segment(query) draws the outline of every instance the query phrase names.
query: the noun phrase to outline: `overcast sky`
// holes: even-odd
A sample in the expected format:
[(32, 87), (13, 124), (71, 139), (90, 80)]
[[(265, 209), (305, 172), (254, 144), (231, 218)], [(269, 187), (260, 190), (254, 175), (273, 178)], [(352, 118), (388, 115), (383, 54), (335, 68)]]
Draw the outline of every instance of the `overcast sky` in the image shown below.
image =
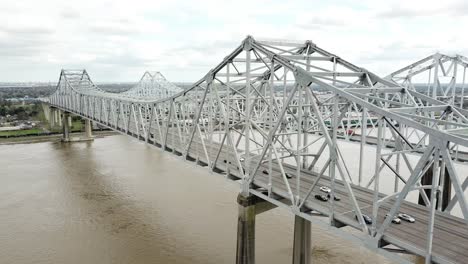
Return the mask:
[(464, 33), (468, 25), (468, 0), (388, 0), (384, 1), (366, 0), (318, 1), (314, 0), (296, 1), (291, 0), (267, 1), (242, 0), (228, 1), (157, 1), (125, 1), (113, 0), (109, 1), (87, 0), (74, 1), (54, 0), (2, 0), (0, 4), (0, 81), (57, 81), (61, 68), (86, 68), (95, 82), (120, 81), (137, 81), (145, 70), (161, 71), (170, 81), (196, 81), (218, 63), (248, 35), (260, 38), (311, 40), (321, 47), (360, 66), (382, 75), (437, 51), (453, 54), (458, 53), (468, 56), (468, 34)]

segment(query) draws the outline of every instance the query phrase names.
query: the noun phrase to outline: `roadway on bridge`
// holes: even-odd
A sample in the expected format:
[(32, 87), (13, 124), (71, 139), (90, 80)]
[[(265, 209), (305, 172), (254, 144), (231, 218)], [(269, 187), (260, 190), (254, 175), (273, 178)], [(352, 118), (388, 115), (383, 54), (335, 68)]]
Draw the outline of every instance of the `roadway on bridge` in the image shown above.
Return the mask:
[[(464, 263), (468, 258), (468, 230), (463, 220), (445, 213), (436, 211), (433, 241), (433, 260), (440, 263)], [(424, 255), (427, 242), (427, 228), (429, 220), (429, 212), (427, 207), (404, 201), (399, 212), (409, 214), (416, 219), (416, 223), (409, 223), (404, 221), (400, 224), (391, 224), (383, 237), (384, 241), (418, 255)], [(353, 208), (344, 185), (341, 180), (336, 180), (336, 193), (342, 199), (335, 202), (335, 218), (344, 225), (359, 229), (359, 224), (352, 209)], [(319, 186), (332, 186), (329, 176), (323, 175), (306, 201), (304, 207), (328, 217), (331, 203), (319, 201), (314, 198), (314, 194), (325, 194), (319, 190)], [(356, 185), (352, 185), (353, 192), (363, 213), (372, 216), (373, 191)], [(235, 159), (234, 153), (226, 150), (226, 146), (220, 154), (217, 168), (225, 172), (229, 168), (230, 174), (238, 179), (241, 178)], [(282, 178), (279, 167), (273, 165), (272, 181), (273, 185), (272, 190), (273, 194), (283, 198), (289, 199), (289, 195)], [(305, 197), (309, 189), (318, 176), (318, 172), (301, 170), (304, 175), (301, 179), (301, 197)], [(196, 158), (207, 164), (204, 151), (199, 138), (195, 137), (189, 152), (189, 157)], [(187, 146), (180, 144), (178, 134), (169, 132), (167, 147), (183, 154)], [(268, 169), (264, 163), (258, 170), (254, 179), (254, 185), (268, 189), (268, 175), (262, 172)], [(395, 200), (390, 199), (380, 207), (377, 228), (383, 223), (384, 217)], [(215, 159), (219, 147), (219, 143), (211, 143), (215, 145), (207, 149), (211, 161)], [(293, 175), (296, 171), (296, 167), (288, 164), (283, 164), (286, 171)], [(297, 193), (295, 177), (288, 180), (293, 193)], [(381, 193), (380, 198), (385, 196)], [(154, 144), (159, 142), (149, 142)], [(251, 163), (255, 164), (255, 160)]]

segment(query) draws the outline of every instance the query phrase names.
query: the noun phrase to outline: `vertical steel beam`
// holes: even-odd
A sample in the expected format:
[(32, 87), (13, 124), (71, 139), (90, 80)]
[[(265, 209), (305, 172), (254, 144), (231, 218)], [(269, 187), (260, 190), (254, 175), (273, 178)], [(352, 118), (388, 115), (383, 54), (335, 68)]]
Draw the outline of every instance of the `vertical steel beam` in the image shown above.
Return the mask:
[(360, 150), (359, 169), (358, 183), (360, 187), (362, 184), (362, 180), (364, 161), (364, 151), (366, 143), (367, 137), (367, 108), (363, 107), (362, 108), (361, 128), (361, 133)]
[[(434, 57), (434, 65), (435, 63), (434, 69), (433, 84), (434, 84), (432, 92), (432, 95), (433, 99), (437, 99), (437, 97), (438, 91), (440, 87), (439, 83), (439, 79), (438, 75), (440, 60), (440, 54), (436, 54)], [(434, 118), (434, 116), (431, 117)]]
[(377, 141), (376, 152), (375, 169), (375, 173), (373, 200), (373, 212), (372, 231), (374, 235), (376, 233), (376, 229), (378, 212), (379, 186), (380, 174), (381, 154), (382, 146), (384, 142), (383, 140), (384, 122), (384, 121), (381, 117), (378, 122), (378, 128)]
[[(274, 87), (275, 67), (274, 62), (272, 59), (270, 66), (270, 81), (269, 79), (270, 102), (268, 120), (269, 118), (268, 126), (269, 130), (272, 130), (274, 125), (273, 122), (273, 113), (274, 115), (273, 108), (275, 98)], [(270, 197), (272, 190), (272, 166), (273, 156), (272, 147), (270, 147), (269, 150), (269, 154), (268, 171), (269, 175), (268, 176), (268, 194)]]
[(466, 82), (466, 71), (467, 67), (464, 67), (463, 70), (463, 75), (461, 91), (460, 106), (461, 109), (463, 109), (464, 103), (464, 94), (466, 93), (464, 93)]
[(301, 163), (302, 151), (301, 149), (302, 147), (303, 118), (302, 120), (303, 111), (302, 113), (303, 104), (302, 102), (304, 94), (303, 95), (304, 88), (302, 85), (298, 85), (298, 89), (297, 98), (298, 102), (297, 113), (297, 141), (295, 153), (296, 165), (296, 202), (295, 206), (299, 206), (301, 189), (300, 187), (301, 179), (301, 169), (302, 161)]
[(432, 256), (433, 236), (435, 217), (436, 206), (437, 202), (438, 188), (439, 175), (440, 149), (436, 148), (434, 153), (433, 172), (431, 192), (431, 203), (429, 219), (428, 228), (426, 236), (427, 238), (426, 253), (425, 260), (425, 264), (429, 264), (432, 263)]
[[(339, 98), (336, 93), (335, 96), (333, 106), (333, 112), (331, 126), (332, 124), (332, 135), (331, 139), (333, 143), (329, 145), (329, 155), (330, 161), (329, 170), (331, 182), (330, 204), (330, 208), (329, 221), (333, 226), (334, 220), (335, 190), (336, 167), (338, 164), (337, 138), (337, 134), (339, 119), (338, 121), (339, 107)], [(325, 133), (329, 133), (326, 127), (323, 127)]]
[(245, 100), (245, 119), (244, 123), (245, 139), (245, 161), (244, 165), (245, 171), (243, 179), (241, 188), (241, 192), (244, 196), (248, 195), (249, 191), (250, 181), (250, 168), (251, 158), (250, 151), (251, 117), (251, 79), (250, 81), (251, 73), (251, 45), (247, 42), (244, 47), (246, 55), (246, 86), (245, 91), (246, 95)]
[[(309, 138), (309, 126), (310, 114), (309, 97), (304, 94), (303, 93), (303, 89), (301, 89), (299, 100), (303, 100), (301, 99), (304, 98), (306, 107), (304, 107), (304, 119), (303, 130), (303, 146), (306, 146), (303, 150), (303, 152), (307, 154), (309, 149), (308, 144)], [(310, 71), (310, 57), (308, 53), (309, 52), (310, 44), (306, 44), (309, 46), (306, 53), (307, 58), (306, 61), (306, 71)], [(301, 168), (306, 169), (308, 164), (308, 157), (309, 156), (305, 155), (302, 157), (303, 163)]]

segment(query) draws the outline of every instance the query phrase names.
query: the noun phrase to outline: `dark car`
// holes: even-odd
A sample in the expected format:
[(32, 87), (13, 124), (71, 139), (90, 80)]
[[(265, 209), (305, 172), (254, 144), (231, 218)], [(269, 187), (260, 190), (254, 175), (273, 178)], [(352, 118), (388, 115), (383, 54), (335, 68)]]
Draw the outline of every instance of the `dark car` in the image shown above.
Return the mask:
[(316, 197), (315, 198), (321, 201), (328, 201), (328, 198), (327, 197), (323, 195), (318, 194), (314, 196)]
[(294, 176), (291, 174), (286, 172), (285, 175), (287, 179), (290, 179)]
[[(336, 201), (340, 201), (341, 200), (340, 197), (339, 197), (335, 195), (334, 196), (334, 200)], [(327, 196), (330, 200), (331, 198), (331, 194), (327, 194)]]
[[(372, 218), (367, 215), (363, 214), (362, 215), (364, 220), (366, 224), (372, 224)], [(358, 220), (358, 216), (356, 214), (355, 216), (356, 220)]]

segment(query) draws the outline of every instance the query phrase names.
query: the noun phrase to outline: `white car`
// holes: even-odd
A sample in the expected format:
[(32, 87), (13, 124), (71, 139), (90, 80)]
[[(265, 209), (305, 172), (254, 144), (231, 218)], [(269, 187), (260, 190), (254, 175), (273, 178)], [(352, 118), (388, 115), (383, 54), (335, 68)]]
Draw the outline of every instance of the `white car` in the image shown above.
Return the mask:
[[(397, 217), (393, 217), (392, 219), (392, 223), (399, 224), (401, 223), (401, 220)], [(390, 215), (388, 214), (386, 214), (385, 217), (386, 218)]]
[(409, 215), (404, 213), (400, 213), (398, 214), (398, 218), (399, 218), (403, 220), (408, 222), (413, 223), (415, 222), (415, 219)]
[(331, 189), (330, 188), (325, 186), (321, 186), (320, 189), (322, 192), (329, 193), (331, 192)]

